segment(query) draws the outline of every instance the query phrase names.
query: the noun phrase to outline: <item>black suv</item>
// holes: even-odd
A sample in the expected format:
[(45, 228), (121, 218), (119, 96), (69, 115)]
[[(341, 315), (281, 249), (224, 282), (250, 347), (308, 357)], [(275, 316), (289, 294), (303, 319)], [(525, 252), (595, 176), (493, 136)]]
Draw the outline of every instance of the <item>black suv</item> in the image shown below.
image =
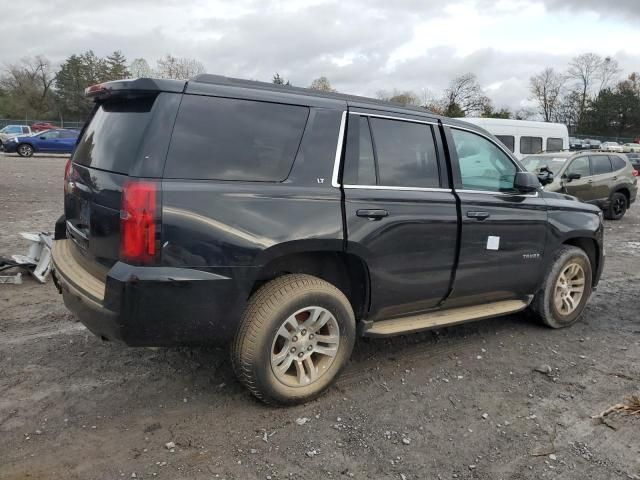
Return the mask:
[(88, 88), (96, 104), (65, 173), (65, 214), (58, 222), (53, 250), (54, 278), (68, 308), (97, 336), (135, 346), (165, 346), (191, 344), (230, 344), (235, 374), (252, 393), (268, 403), (291, 404), (306, 401), (325, 391), (348, 360), (357, 335), (385, 337), (528, 310), (553, 329), (570, 325), (579, 318), (603, 268), (603, 223), (599, 209), (562, 194), (542, 191), (536, 175), (527, 172), (497, 139), (479, 127), (381, 101), (202, 74), (189, 82), (145, 79), (111, 82)]

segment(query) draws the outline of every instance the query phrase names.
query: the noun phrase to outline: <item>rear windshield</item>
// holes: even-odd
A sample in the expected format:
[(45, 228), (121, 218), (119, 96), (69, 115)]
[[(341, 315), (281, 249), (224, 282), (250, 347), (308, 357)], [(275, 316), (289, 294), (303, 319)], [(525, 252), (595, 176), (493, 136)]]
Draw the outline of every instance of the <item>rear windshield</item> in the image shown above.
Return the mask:
[(100, 105), (95, 111), (76, 148), (73, 158), (74, 162), (87, 166), (103, 170), (127, 174), (140, 146), (143, 134), (151, 117), (151, 110), (156, 97), (144, 97), (135, 99), (112, 100)]
[(528, 171), (536, 173), (543, 167), (547, 167), (552, 172), (557, 173), (562, 168), (568, 158), (566, 157), (538, 156), (532, 155), (533, 156), (528, 156), (522, 159), (521, 162)]
[(256, 101), (191, 95), (184, 95), (172, 136), (164, 174), (165, 178), (231, 180), (250, 181), (281, 181), (287, 178), (298, 149), (308, 116), (309, 109), (305, 107)]

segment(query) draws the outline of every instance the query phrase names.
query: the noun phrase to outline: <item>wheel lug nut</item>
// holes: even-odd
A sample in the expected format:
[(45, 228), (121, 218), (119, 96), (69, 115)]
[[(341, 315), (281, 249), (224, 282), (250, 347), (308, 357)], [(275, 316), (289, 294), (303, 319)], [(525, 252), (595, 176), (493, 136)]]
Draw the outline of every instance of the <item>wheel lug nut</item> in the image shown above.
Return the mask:
[(301, 333), (303, 335), (305, 335), (307, 333), (306, 329), (303, 329)]
[(310, 334), (309, 337), (309, 339), (313, 339), (314, 338), (314, 334)]
[(307, 350), (310, 351), (314, 348), (310, 345), (311, 346), (308, 346)]
[(302, 358), (304, 355), (303, 351), (302, 353), (301, 351), (298, 355), (298, 357)]
[(295, 336), (291, 339), (295, 342), (299, 341), (298, 340), (298, 337), (296, 336)]
[(290, 353), (294, 353), (296, 352), (296, 348), (294, 347), (292, 347), (290, 351), (292, 352)]

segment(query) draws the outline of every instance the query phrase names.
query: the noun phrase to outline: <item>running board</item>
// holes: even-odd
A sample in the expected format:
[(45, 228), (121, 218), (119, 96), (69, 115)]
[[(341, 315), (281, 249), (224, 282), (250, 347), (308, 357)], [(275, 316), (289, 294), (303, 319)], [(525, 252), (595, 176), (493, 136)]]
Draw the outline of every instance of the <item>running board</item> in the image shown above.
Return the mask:
[(375, 337), (385, 337), (454, 325), (470, 321), (484, 319), (519, 312), (527, 308), (533, 297), (529, 297), (525, 300), (508, 300), (480, 305), (435, 311), (412, 316), (366, 323), (362, 331), (362, 336)]

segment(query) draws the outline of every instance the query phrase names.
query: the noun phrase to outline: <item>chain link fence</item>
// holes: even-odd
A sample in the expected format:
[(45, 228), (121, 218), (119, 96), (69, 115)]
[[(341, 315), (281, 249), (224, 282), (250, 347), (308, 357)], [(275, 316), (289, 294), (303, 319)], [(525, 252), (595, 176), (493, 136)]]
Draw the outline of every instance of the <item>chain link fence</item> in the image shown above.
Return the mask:
[(30, 126), (36, 123), (49, 123), (57, 127), (62, 128), (77, 129), (81, 129), (84, 124), (84, 121), (66, 121), (54, 120), (32, 119), (24, 119), (20, 120), (16, 119), (0, 119), (0, 129), (8, 125), (23, 125)]
[(614, 141), (623, 144), (629, 143), (633, 143), (635, 139), (631, 137), (604, 136), (579, 134), (575, 134), (570, 136), (582, 140), (597, 140), (601, 142), (609, 142)]

